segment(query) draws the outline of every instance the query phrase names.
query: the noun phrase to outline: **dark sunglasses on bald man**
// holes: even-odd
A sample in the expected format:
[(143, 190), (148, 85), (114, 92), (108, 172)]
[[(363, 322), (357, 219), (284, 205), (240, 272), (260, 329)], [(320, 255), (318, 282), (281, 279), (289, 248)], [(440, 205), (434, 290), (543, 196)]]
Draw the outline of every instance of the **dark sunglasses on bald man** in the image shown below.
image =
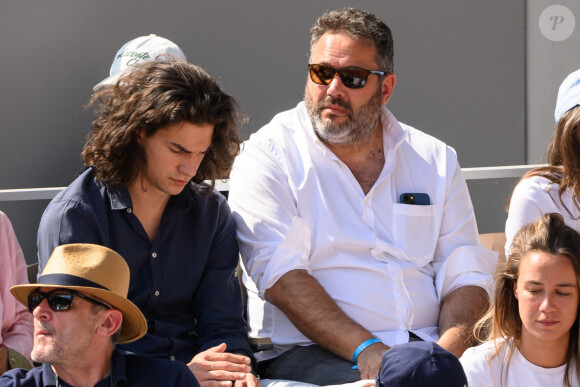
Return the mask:
[(310, 78), (314, 83), (322, 85), (328, 85), (337, 73), (346, 88), (357, 89), (365, 86), (369, 75), (372, 74), (383, 76), (387, 73), (380, 71), (369, 70), (358, 68), (345, 68), (339, 69), (323, 64), (309, 64)]
[(70, 309), (75, 296), (82, 298), (96, 305), (102, 306), (107, 309), (111, 309), (111, 307), (103, 303), (70, 289), (58, 289), (48, 292), (44, 292), (36, 291), (31, 293), (28, 297), (28, 308), (31, 313), (45, 299), (46, 299), (51, 310), (56, 311), (65, 311)]

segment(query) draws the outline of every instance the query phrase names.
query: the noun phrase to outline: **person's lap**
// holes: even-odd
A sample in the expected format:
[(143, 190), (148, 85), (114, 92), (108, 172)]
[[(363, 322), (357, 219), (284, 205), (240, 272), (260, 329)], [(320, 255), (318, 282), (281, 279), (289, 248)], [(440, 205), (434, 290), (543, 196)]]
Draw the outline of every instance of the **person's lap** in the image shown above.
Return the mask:
[[(290, 381), (286, 380), (270, 379), (261, 379), (262, 386), (265, 387), (320, 387), (316, 385), (303, 382)], [(375, 387), (375, 381), (368, 379), (366, 380), (360, 380), (356, 382), (342, 384), (336, 385), (328, 385), (324, 387)]]
[(360, 371), (352, 369), (353, 363), (331, 353), (318, 345), (310, 345), (308, 346), (297, 346), (293, 348), (274, 359), (260, 363), (258, 367), (261, 378), (266, 379), (281, 379), (301, 382), (319, 385), (329, 385), (355, 382), (360, 380)]

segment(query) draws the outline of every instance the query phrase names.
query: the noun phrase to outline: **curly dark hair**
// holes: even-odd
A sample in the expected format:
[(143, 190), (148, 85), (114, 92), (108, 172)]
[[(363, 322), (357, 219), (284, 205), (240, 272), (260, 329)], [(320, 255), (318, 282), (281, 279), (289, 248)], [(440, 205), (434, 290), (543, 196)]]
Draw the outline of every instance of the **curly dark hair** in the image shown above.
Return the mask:
[(167, 57), (133, 66), (130, 72), (121, 77), (115, 85), (98, 89), (92, 96), (88, 106), (95, 110), (96, 115), (82, 153), (82, 160), (87, 166), (92, 167), (97, 179), (113, 187), (127, 187), (147, 164), (146, 155), (138, 141), (138, 134), (141, 129), (147, 137), (167, 126), (184, 121), (199, 125), (207, 123), (214, 125), (212, 143), (192, 180), (198, 184), (208, 179), (211, 183), (210, 187), (202, 186), (202, 191), (207, 193), (213, 190), (215, 179), (228, 178), (234, 159), (240, 151), (241, 139), (238, 134), (238, 124), (245, 119), (233, 97), (225, 93), (218, 85), (201, 67)]
[(357, 40), (374, 45), (377, 51), (377, 55), (376, 60), (381, 70), (389, 73), (393, 73), (393, 50), (393, 40), (390, 28), (379, 18), (375, 15), (369, 12), (363, 10), (352, 8), (345, 8), (343, 9), (335, 10), (325, 13), (319, 18), (315, 22), (310, 31), (310, 47), (311, 51), (320, 38), (326, 33), (345, 33)]

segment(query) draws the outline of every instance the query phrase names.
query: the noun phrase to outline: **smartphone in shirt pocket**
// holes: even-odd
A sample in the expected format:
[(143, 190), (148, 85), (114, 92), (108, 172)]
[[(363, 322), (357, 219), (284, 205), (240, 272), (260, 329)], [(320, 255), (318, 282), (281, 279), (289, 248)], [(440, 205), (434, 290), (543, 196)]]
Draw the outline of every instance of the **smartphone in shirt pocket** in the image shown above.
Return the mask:
[(396, 203), (393, 208), (393, 222), (392, 226), (394, 239), (394, 242), (399, 248), (400, 255), (396, 258), (411, 262), (420, 267), (427, 265), (432, 261), (435, 248), (438, 236), (436, 229), (436, 207), (430, 203), (430, 198), (427, 193), (409, 192), (405, 192), (399, 195), (399, 203)]
[(414, 205), (430, 205), (430, 198), (428, 194), (426, 193), (412, 193), (408, 192), (406, 193), (402, 193), (399, 198), (399, 203), (403, 204)]

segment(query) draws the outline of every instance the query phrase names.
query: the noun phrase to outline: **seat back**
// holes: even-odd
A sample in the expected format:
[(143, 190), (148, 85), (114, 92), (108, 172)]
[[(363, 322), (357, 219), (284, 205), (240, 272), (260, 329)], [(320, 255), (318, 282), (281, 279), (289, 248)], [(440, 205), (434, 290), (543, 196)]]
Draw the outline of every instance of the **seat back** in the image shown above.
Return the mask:
[(500, 232), (498, 233), (487, 233), (479, 234), (480, 242), (481, 240), (482, 245), (488, 249), (499, 253), (497, 262), (496, 273), (501, 272), (505, 266), (507, 259), (505, 253), (505, 246), (506, 240), (505, 233)]
[(34, 263), (27, 265), (27, 269), (28, 279), (29, 283), (37, 283), (37, 279), (38, 269), (39, 264), (37, 263), (38, 262)]

